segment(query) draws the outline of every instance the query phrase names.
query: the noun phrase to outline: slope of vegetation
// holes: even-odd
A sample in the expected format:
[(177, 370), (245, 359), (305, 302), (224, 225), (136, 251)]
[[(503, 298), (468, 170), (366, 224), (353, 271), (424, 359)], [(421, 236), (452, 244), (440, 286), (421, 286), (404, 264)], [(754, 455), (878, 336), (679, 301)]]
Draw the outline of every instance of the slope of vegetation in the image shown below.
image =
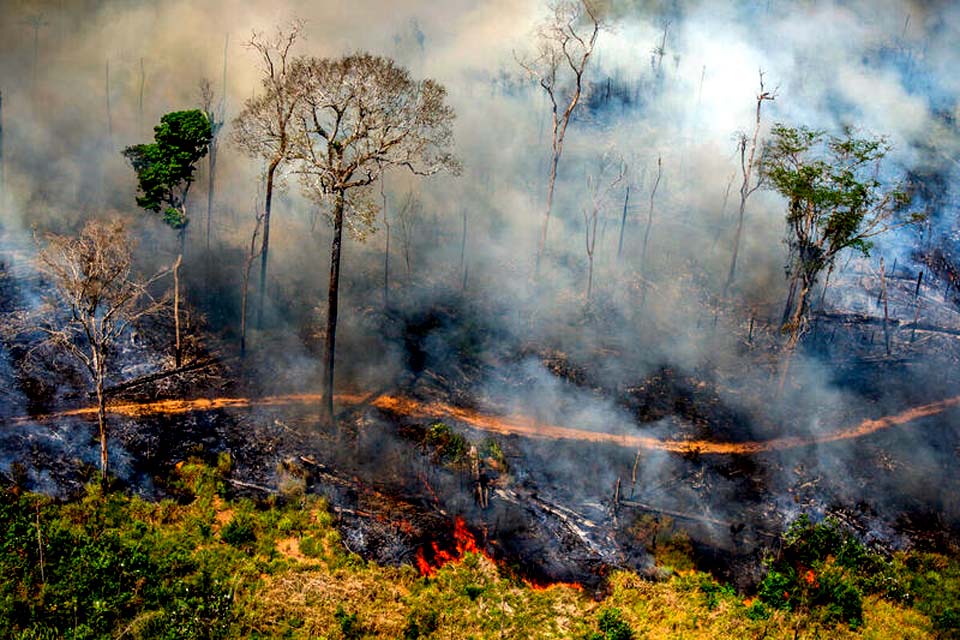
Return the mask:
[(789, 529), (780, 557), (772, 560), (757, 597), (745, 597), (705, 574), (662, 566), (664, 579), (655, 582), (624, 571), (611, 574), (606, 595), (597, 601), (570, 584), (535, 588), (480, 554), (467, 554), (462, 561), (443, 566), (433, 578), (423, 578), (411, 567), (380, 567), (346, 551), (323, 501), (296, 490), (264, 502), (224, 499), (223, 473), (230, 465), (226, 457), (216, 469), (188, 462), (178, 467), (182, 499), (149, 502), (91, 485), (84, 498), (65, 503), (12, 489), (3, 491), (0, 509), (5, 526), (0, 554), (0, 626), (14, 638), (431, 638), (581, 638), (585, 639), (755, 637), (841, 637), (888, 638), (959, 637), (960, 562), (933, 554), (908, 554), (886, 559), (871, 553), (833, 523), (815, 524), (803, 517)]

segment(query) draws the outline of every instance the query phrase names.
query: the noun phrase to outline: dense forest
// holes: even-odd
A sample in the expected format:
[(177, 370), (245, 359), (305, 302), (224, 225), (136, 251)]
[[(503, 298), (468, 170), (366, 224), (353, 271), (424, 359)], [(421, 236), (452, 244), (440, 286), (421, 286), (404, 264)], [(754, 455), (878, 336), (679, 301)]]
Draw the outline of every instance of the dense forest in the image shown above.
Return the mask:
[(948, 1), (616, 0), (266, 3), (19, 0), (0, 5), (0, 381), (0, 629), (10, 638), (333, 638), (956, 637), (960, 632), (960, 376), (959, 85), (955, 76), (960, 10)]

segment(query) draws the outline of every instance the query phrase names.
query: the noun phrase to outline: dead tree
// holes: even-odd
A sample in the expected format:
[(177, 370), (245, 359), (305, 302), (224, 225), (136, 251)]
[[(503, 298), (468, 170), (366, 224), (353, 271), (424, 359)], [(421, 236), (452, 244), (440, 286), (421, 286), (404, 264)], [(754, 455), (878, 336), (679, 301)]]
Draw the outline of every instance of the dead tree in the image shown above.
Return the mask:
[(414, 81), (407, 70), (388, 59), (367, 54), (353, 54), (334, 59), (304, 59), (295, 61), (291, 74), (295, 85), (302, 88), (302, 97), (294, 116), (296, 130), (293, 156), (297, 162), (296, 169), (309, 196), (320, 204), (328, 206), (333, 229), (324, 349), (323, 403), (322, 410), (330, 425), (334, 423), (333, 396), (336, 334), (338, 314), (342, 237), (345, 224), (352, 236), (361, 241), (371, 232), (377, 209), (371, 186), (390, 167), (405, 168), (418, 175), (432, 175), (444, 170), (459, 174), (460, 164), (452, 154), (454, 112), (446, 102), (446, 89), (432, 80)]
[(265, 214), (259, 210), (259, 204), (255, 204), (255, 223), (246, 257), (242, 274), (241, 306), (240, 313), (240, 355), (242, 359), (246, 354), (247, 314), (249, 283), (252, 267), (262, 250), (262, 244), (258, 249), (257, 242), (262, 227)]
[(400, 207), (397, 213), (396, 218), (400, 226), (400, 231), (404, 261), (408, 279), (412, 273), (412, 262), (411, 258), (413, 238), (417, 227), (420, 221), (422, 210), (422, 203), (416, 194), (411, 190), (407, 194)]
[(662, 176), (662, 157), (658, 156), (657, 165), (657, 173), (650, 195), (647, 223), (645, 229), (640, 259), (641, 269), (641, 273), (646, 277), (646, 271), (648, 244), (653, 223), (654, 205), (656, 193)]
[[(90, 374), (96, 389), (101, 460), (101, 481), (107, 481), (108, 462), (105, 382), (110, 369), (109, 363), (118, 341), (131, 326), (146, 316), (157, 312), (165, 301), (152, 298), (149, 286), (167, 272), (161, 272), (146, 280), (137, 279), (133, 273), (132, 262), (133, 242), (120, 222), (91, 221), (87, 223), (77, 237), (47, 235), (45, 244), (39, 252), (39, 266), (51, 279), (55, 290), (54, 310), (40, 326), (51, 344), (74, 357)], [(66, 310), (65, 314), (55, 314), (56, 309)]]
[(389, 279), (391, 228), (388, 215), (387, 198), (385, 191), (384, 184), (385, 177), (381, 174), (380, 183), (380, 192), (382, 205), (382, 215), (384, 227), (385, 238), (384, 261), (383, 298), (384, 309), (389, 309)]
[[(224, 125), (225, 99), (225, 86), (218, 105), (214, 106), (214, 92), (211, 83), (208, 79), (201, 79), (199, 87), (201, 106), (210, 123), (210, 131), (211, 137), (208, 146), (208, 163), (205, 243), (209, 252), (211, 235), (213, 204), (215, 190), (216, 168), (218, 145), (218, 135)], [(224, 83), (226, 71), (226, 57), (224, 63)]]
[(586, 300), (589, 305), (592, 295), (595, 251), (597, 236), (599, 215), (608, 203), (610, 197), (624, 179), (626, 172), (626, 167), (620, 155), (609, 151), (600, 155), (597, 162), (596, 173), (587, 177), (587, 185), (590, 196), (589, 206), (582, 211), (584, 222), (585, 244), (588, 266), (588, 273), (586, 293)]
[(763, 70), (759, 74), (760, 88), (756, 98), (756, 109), (754, 129), (752, 136), (748, 141), (746, 133), (741, 133), (738, 144), (742, 181), (740, 189), (740, 200), (730, 265), (723, 289), (722, 297), (726, 297), (730, 287), (734, 282), (743, 229), (745, 209), (748, 197), (761, 186), (763, 174), (757, 170), (759, 158), (757, 154), (758, 148), (762, 146), (759, 136), (761, 128), (761, 109), (764, 101), (773, 101), (776, 96), (776, 90), (769, 92), (765, 91)]
[(263, 160), (266, 164), (266, 179), (260, 274), (257, 305), (257, 323), (262, 326), (264, 297), (266, 285), (273, 192), (278, 178), (278, 172), (289, 159), (291, 148), (292, 118), (300, 98), (300, 87), (290, 80), (291, 51), (302, 30), (302, 22), (293, 22), (285, 32), (279, 28), (271, 39), (255, 32), (248, 44), (260, 57), (263, 93), (247, 100), (242, 111), (234, 121), (233, 139), (237, 146), (249, 156)]
[(549, 100), (552, 123), (551, 151), (545, 208), (543, 214), (535, 261), (535, 277), (539, 277), (540, 266), (546, 247), (559, 163), (562, 155), (565, 137), (571, 117), (582, 96), (585, 70), (592, 54), (602, 25), (599, 15), (587, 0), (561, 0), (552, 5), (549, 19), (539, 27), (536, 37), (536, 56), (531, 59), (516, 58), (528, 75), (540, 85)]

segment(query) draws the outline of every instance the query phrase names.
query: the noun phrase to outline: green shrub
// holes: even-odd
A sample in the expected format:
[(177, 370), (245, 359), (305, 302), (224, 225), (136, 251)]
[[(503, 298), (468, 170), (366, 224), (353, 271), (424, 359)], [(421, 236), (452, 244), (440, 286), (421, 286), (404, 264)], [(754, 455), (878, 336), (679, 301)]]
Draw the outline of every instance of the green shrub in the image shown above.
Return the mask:
[(439, 616), (436, 610), (430, 609), (425, 611), (423, 610), (415, 609), (408, 614), (407, 620), (403, 632), (403, 640), (418, 640), (419, 638), (431, 636), (437, 629), (439, 624)]
[(342, 605), (338, 605), (336, 612), (334, 613), (334, 617), (338, 624), (342, 636), (347, 640), (356, 640), (362, 637), (363, 631), (356, 613), (348, 613), (343, 609)]
[(237, 514), (224, 526), (220, 533), (221, 539), (232, 546), (239, 548), (249, 549), (251, 544), (256, 541), (255, 524), (252, 517), (246, 514)]
[(434, 456), (439, 463), (456, 465), (461, 464), (466, 460), (469, 449), (469, 444), (465, 437), (457, 433), (449, 426), (441, 422), (432, 425), (428, 430), (425, 437), (425, 444), (433, 450)]
[(597, 617), (599, 630), (603, 633), (606, 640), (631, 640), (634, 636), (632, 631), (626, 621), (623, 620), (621, 611), (617, 608), (606, 608), (601, 610)]

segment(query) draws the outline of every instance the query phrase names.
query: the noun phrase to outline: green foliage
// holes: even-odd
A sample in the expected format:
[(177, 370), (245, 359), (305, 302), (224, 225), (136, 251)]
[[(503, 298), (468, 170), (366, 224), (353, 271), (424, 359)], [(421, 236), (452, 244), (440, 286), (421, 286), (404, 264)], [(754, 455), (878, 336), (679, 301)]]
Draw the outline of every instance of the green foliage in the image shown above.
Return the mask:
[(600, 611), (597, 618), (598, 627), (603, 636), (606, 640), (631, 640), (634, 636), (632, 630), (622, 616), (622, 612), (617, 608), (605, 608)]
[(703, 594), (708, 609), (713, 610), (717, 608), (722, 597), (736, 598), (736, 591), (731, 585), (718, 583), (712, 579), (705, 578), (701, 580), (699, 587)]
[(826, 132), (801, 126), (791, 127), (778, 123), (772, 129), (772, 138), (764, 150), (762, 172), (767, 184), (787, 199), (787, 242), (790, 252), (787, 274), (802, 283), (797, 320), (805, 313), (808, 293), (824, 269), (833, 267), (838, 253), (849, 248), (868, 256), (872, 245), (871, 239), (892, 227), (918, 221), (915, 214), (898, 221), (894, 217), (909, 204), (909, 196), (897, 186), (891, 187), (881, 181), (880, 167), (891, 146), (882, 138), (858, 137), (848, 128), (839, 136), (828, 136)]
[(185, 205), (187, 193), (192, 182), (197, 162), (206, 155), (212, 136), (211, 122), (202, 110), (188, 110), (168, 113), (162, 117), (159, 125), (154, 128), (154, 142), (127, 147), (123, 152), (137, 174), (139, 194), (136, 199), (139, 206), (162, 215), (163, 221), (174, 229), (183, 229), (188, 223)]
[(898, 569), (897, 575), (901, 582), (906, 584), (908, 597), (921, 612), (930, 617), (933, 624), (943, 638), (960, 638), (960, 562), (955, 558), (948, 558), (937, 554), (927, 553), (913, 555), (906, 558), (898, 558), (895, 563)]
[(338, 624), (342, 637), (346, 640), (357, 640), (363, 636), (363, 629), (359, 622), (358, 614), (354, 613), (346, 613), (341, 604), (334, 613), (334, 617)]
[(227, 543), (235, 547), (246, 549), (250, 549), (252, 544), (256, 541), (256, 534), (254, 521), (248, 514), (240, 513), (230, 520), (223, 528), (220, 533), (222, 540)]
[(868, 551), (851, 533), (841, 528), (837, 522), (829, 519), (821, 523), (814, 523), (805, 513), (791, 524), (784, 537), (784, 545), (779, 558), (769, 563), (768, 573), (759, 586), (758, 595), (762, 602), (772, 607), (790, 611), (815, 612), (824, 623), (844, 622), (855, 628), (863, 624), (862, 597), (861, 587), (884, 561), (881, 557)]
[(428, 637), (437, 630), (439, 623), (439, 615), (436, 610), (431, 608), (426, 610), (415, 609), (411, 611), (407, 618), (407, 621), (403, 631), (403, 640), (417, 640), (420, 638)]
[(428, 430), (425, 437), (425, 444), (433, 450), (435, 457), (439, 463), (456, 465), (465, 462), (469, 449), (469, 444), (465, 437), (457, 433), (449, 426), (441, 422), (432, 425)]

